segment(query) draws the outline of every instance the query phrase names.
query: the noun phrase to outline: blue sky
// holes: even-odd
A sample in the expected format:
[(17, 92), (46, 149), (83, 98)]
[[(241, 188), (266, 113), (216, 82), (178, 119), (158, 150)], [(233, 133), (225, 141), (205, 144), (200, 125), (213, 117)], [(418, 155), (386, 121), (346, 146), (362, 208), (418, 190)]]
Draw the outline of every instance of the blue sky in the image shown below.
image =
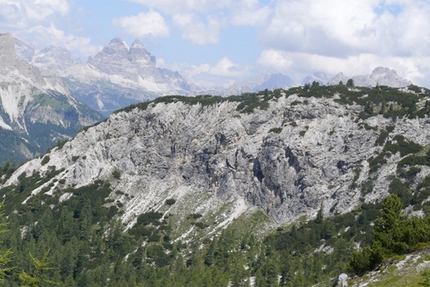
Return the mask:
[(141, 40), (149, 51), (156, 56), (158, 65), (178, 71), (191, 80), (208, 86), (229, 85), (235, 81), (270, 72), (280, 72), (288, 75), (298, 82), (306, 76), (318, 71), (333, 74), (341, 72), (348, 76), (368, 74), (377, 66), (389, 67), (396, 70), (399, 75), (419, 85), (430, 87), (430, 0), (184, 0), (0, 0), (0, 32), (10, 32), (40, 49), (49, 45), (62, 46), (71, 50), (73, 57), (85, 60), (96, 53), (113, 38), (119, 36), (130, 45), (135, 38)]

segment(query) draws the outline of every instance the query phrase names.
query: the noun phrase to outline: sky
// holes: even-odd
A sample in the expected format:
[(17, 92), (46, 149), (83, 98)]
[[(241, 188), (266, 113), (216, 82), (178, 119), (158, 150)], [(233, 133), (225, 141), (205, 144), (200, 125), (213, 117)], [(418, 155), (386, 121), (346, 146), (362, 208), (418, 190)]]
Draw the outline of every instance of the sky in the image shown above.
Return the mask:
[(140, 40), (151, 54), (157, 57), (157, 66), (176, 70), (190, 80), (208, 87), (221, 85), (228, 86), (236, 81), (268, 73), (282, 73), (299, 82), (306, 76), (316, 72), (322, 72), (332, 75), (342, 72), (347, 76), (370, 74), (375, 67), (381, 66), (396, 70), (398, 75), (420, 86), (430, 87), (430, 0), (0, 0), (0, 33), (9, 32), (41, 49), (49, 45), (65, 47), (71, 51), (74, 58), (86, 61), (88, 57), (94, 55), (116, 37), (121, 37), (129, 46), (136, 39)]

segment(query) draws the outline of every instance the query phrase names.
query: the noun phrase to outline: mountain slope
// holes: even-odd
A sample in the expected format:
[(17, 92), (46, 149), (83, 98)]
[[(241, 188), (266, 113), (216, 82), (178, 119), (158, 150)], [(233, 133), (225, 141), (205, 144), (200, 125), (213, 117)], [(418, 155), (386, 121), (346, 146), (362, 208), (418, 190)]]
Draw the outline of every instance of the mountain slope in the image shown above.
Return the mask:
[[(7, 183), (12, 185), (23, 172), (29, 175), (38, 169), (42, 174), (49, 171), (50, 166), (65, 170), (56, 178), (65, 180), (66, 186), (80, 186), (88, 184), (97, 179), (108, 180), (116, 169), (121, 172), (121, 179), (116, 188), (134, 195), (135, 199), (120, 198), (126, 212), (123, 216), (124, 221), (131, 221), (136, 214), (148, 211), (152, 204), (157, 204), (170, 197), (181, 197), (186, 194), (206, 192), (210, 200), (245, 200), (248, 206), (258, 206), (267, 212), (279, 223), (291, 222), (304, 215), (313, 217), (323, 205), (324, 214), (336, 214), (350, 211), (363, 200), (371, 202), (383, 198), (398, 163), (406, 155), (395, 153), (405, 143), (413, 143), (419, 146), (427, 145), (427, 122), (423, 113), (421, 117), (400, 117), (409, 111), (409, 105), (421, 105), (427, 96), (419, 96), (413, 91), (370, 89), (363, 88), (354, 92), (342, 87), (335, 88), (325, 87), (325, 97), (306, 96), (318, 92), (319, 86), (311, 91), (305, 91), (300, 88), (292, 89), (286, 94), (278, 90), (272, 95), (256, 94), (242, 97), (220, 98), (181, 98), (175, 97), (161, 98), (154, 103), (145, 103), (136, 108), (116, 113), (106, 121), (81, 133), (62, 147), (51, 152), (49, 165), (41, 165), (42, 159), (33, 160), (22, 166)], [(368, 92), (378, 101), (379, 97), (387, 97), (383, 102), (370, 104)], [(416, 177), (422, 179), (428, 175), (428, 169), (423, 169)], [(388, 158), (385, 143), (390, 143), (392, 156)], [(364, 190), (370, 177), (374, 190)], [(340, 96), (337, 89), (343, 90), (344, 95)]]
[(8, 152), (3, 153), (0, 159), (1, 163), (7, 160), (14, 161), (22, 161), (35, 155), (46, 152), (47, 148), (57, 142), (72, 137), (82, 126), (91, 125), (102, 117), (77, 101), (71, 96), (59, 77), (52, 76), (44, 77), (37, 68), (31, 65), (26, 60), (18, 60), (16, 56), (14, 38), (9, 34), (1, 34), (0, 39), (0, 63), (2, 67), (0, 74), (0, 97), (1, 101), (0, 112), (0, 132), (3, 136), (1, 149)]
[[(380, 202), (389, 194), (399, 195), (406, 215), (429, 215), (430, 177), (429, 138), (430, 91), (416, 86), (400, 89), (381, 86), (372, 88), (312, 85), (285, 90), (265, 91), (227, 98), (206, 96), (196, 97), (170, 96), (128, 107), (113, 114), (105, 121), (81, 131), (75, 138), (56, 147), (43, 157), (27, 162), (16, 170), (2, 169), (0, 193), (6, 203), (6, 213), (22, 224), (16, 230), (26, 230), (24, 241), (31, 245), (34, 239), (44, 246), (57, 238), (59, 249), (72, 246), (86, 262), (77, 263), (57, 277), (92, 284), (100, 277), (112, 282), (130, 280), (135, 285), (143, 282), (152, 286), (220, 286), (248, 284), (256, 286), (275, 286), (278, 281), (287, 286), (333, 286), (333, 281), (346, 267), (350, 255), (357, 246), (364, 246), (372, 241), (371, 228), (379, 214)], [(92, 272), (100, 272), (101, 265), (109, 275), (98, 277)], [(58, 223), (50, 218), (63, 218)]]

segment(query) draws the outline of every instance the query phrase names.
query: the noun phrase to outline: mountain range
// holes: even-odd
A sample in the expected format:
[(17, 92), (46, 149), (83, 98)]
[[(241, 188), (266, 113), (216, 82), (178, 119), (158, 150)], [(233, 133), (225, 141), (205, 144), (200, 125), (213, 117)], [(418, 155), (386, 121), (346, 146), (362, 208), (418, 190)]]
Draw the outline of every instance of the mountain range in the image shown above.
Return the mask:
[[(164, 95), (193, 95), (206, 94), (227, 96), (250, 92), (255, 92), (266, 89), (287, 88), (315, 81), (325, 85), (338, 84), (341, 80), (344, 84), (350, 78), (341, 73), (334, 75), (330, 75), (320, 72), (315, 73), (304, 78), (299, 84), (288, 76), (280, 73), (272, 73), (253, 77), (238, 81), (226, 88), (208, 89), (191, 82), (177, 72), (164, 68), (157, 67), (156, 57), (149, 52), (140, 41), (136, 39), (129, 48), (120, 37), (113, 39), (98, 53), (92, 57), (85, 63), (73, 60), (68, 49), (50, 46), (39, 51), (30, 44), (15, 38), (15, 42), (18, 58), (26, 60), (33, 65), (39, 68), (44, 75), (59, 75), (73, 96), (80, 101), (106, 116), (115, 110), (131, 104), (154, 99)], [(368, 75), (351, 76), (356, 86), (372, 87), (378, 85), (385, 85), (395, 87), (409, 86), (411, 82), (399, 77), (395, 71), (382, 67), (377, 67)]]
[[(72, 136), (74, 132), (56, 132), (48, 137), (44, 144), (39, 144), (40, 138), (34, 142), (26, 127), (39, 121), (48, 124), (47, 115), (36, 111), (28, 105), (30, 100), (42, 94), (54, 101), (66, 101), (79, 116), (76, 125), (65, 122), (64, 115), (59, 117), (55, 124), (67, 129), (72, 127), (75, 132), (80, 126), (90, 124), (101, 117), (89, 111), (82, 103), (106, 117), (114, 111), (132, 104), (150, 100), (165, 95), (186, 95), (207, 94), (227, 96), (259, 91), (260, 90), (281, 88), (286, 89), (296, 85), (290, 77), (279, 73), (268, 74), (237, 82), (228, 88), (208, 90), (191, 83), (177, 72), (167, 69), (157, 67), (156, 57), (146, 50), (141, 41), (135, 40), (129, 48), (119, 37), (114, 39), (85, 63), (72, 59), (71, 52), (64, 48), (49, 46), (39, 51), (30, 44), (5, 33), (0, 39), (0, 49), (2, 53), (2, 108), (3, 112), (1, 124), (4, 132), (17, 131), (19, 136), (15, 135), (16, 141), (33, 142), (36, 146), (30, 148), (26, 142), (18, 145), (22, 147), (16, 153), (20, 161), (43, 151), (49, 146), (66, 135)], [(352, 77), (355, 85), (369, 87), (380, 85), (399, 87), (409, 86), (410, 82), (399, 77), (394, 70), (378, 66), (371, 74)], [(341, 82), (346, 83), (349, 78), (341, 73), (331, 77), (320, 72), (305, 78), (302, 83), (311, 83), (315, 81), (325, 85), (335, 85)], [(69, 110), (67, 119), (73, 118)]]
[(1, 153), (0, 162), (10, 161), (17, 162), (45, 153), (47, 149), (57, 142), (74, 136), (81, 127), (93, 124), (102, 119), (101, 115), (77, 101), (69, 92), (60, 77), (54, 75), (44, 76), (39, 69), (24, 60), (16, 59), (15, 40), (10, 34), (0, 34), (0, 97), (1, 101), (0, 112), (0, 145)]

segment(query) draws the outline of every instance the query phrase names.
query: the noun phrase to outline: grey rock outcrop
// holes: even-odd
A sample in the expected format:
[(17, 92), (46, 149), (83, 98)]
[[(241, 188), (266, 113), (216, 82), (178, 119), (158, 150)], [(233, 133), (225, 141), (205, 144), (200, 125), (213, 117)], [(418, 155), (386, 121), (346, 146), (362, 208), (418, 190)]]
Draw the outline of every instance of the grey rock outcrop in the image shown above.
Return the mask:
[(3, 51), (0, 55), (0, 63), (3, 71), (5, 69), (10, 69), (16, 67), (16, 63), (17, 61), (14, 46), (14, 40), (11, 34), (0, 34), (0, 51)]
[(336, 287), (347, 287), (348, 285), (348, 281), (347, 283), (348, 277), (348, 275), (344, 273), (343, 273), (339, 275), (338, 280), (336, 284)]
[[(389, 183), (396, 171), (397, 162), (401, 159), (399, 154), (394, 155), (376, 172), (370, 170), (369, 159), (382, 151), (383, 147), (375, 143), (381, 132), (389, 126), (395, 126), (388, 139), (399, 133), (407, 139), (425, 146), (430, 140), (430, 121), (426, 118), (399, 118), (396, 122), (379, 114), (363, 120), (358, 117), (364, 106), (339, 104), (332, 98), (306, 98), (306, 103), (297, 94), (271, 101), (267, 110), (256, 109), (251, 113), (237, 112), (238, 102), (224, 101), (208, 106), (200, 104), (190, 105), (179, 100), (167, 103), (149, 104), (145, 110), (135, 109), (114, 114), (106, 121), (79, 134), (76, 138), (50, 153), (50, 166), (55, 166), (57, 170), (64, 169), (57, 179), (63, 179), (67, 186), (80, 186), (88, 184), (97, 179), (110, 180), (113, 170), (121, 170), (121, 181), (115, 187), (132, 195), (134, 199), (119, 198), (125, 206), (124, 221), (132, 220), (137, 214), (150, 210), (149, 202), (156, 206), (169, 197), (191, 198), (197, 194), (206, 193), (208, 200), (219, 200), (224, 201), (245, 200), (247, 208), (242, 208), (235, 214), (240, 214), (248, 208), (258, 207), (270, 214), (277, 223), (292, 222), (302, 216), (313, 218), (322, 207), (326, 216), (350, 211), (363, 201), (372, 202), (380, 200), (386, 196)], [(50, 168), (41, 165), (41, 159), (37, 159), (22, 166), (7, 184), (13, 184), (24, 171), (29, 175), (34, 171), (47, 172)], [(371, 178), (374, 184), (374, 189), (366, 193), (361, 193), (361, 186)], [(204, 207), (207, 213), (220, 205), (209, 205)], [(423, 178), (429, 174), (424, 168), (419, 177)]]

